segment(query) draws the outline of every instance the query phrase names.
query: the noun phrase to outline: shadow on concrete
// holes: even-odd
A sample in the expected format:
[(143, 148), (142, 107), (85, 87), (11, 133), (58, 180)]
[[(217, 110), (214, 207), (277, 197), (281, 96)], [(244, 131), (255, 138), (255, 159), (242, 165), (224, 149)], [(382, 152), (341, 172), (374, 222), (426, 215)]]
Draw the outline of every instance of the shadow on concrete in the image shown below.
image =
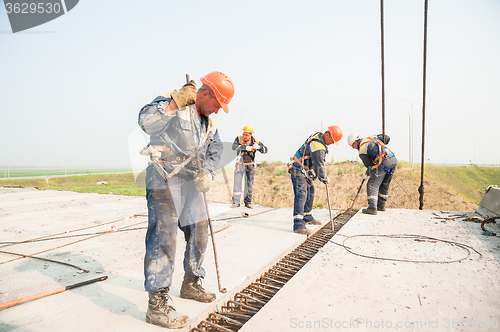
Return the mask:
[[(64, 287), (108, 275), (108, 279), (68, 290), (67, 291), (85, 297), (95, 304), (109, 312), (119, 315), (127, 315), (142, 321), (145, 320), (145, 312), (139, 311), (136, 304), (123, 297), (105, 290), (102, 286), (103, 283), (121, 287), (126, 287), (133, 290), (143, 291), (143, 281), (129, 276), (122, 276), (118, 274), (107, 273), (99, 262), (94, 257), (66, 252), (53, 253), (42, 258), (45, 258), (68, 263), (89, 271), (88, 273), (81, 271), (69, 266), (27, 258), (22, 261), (14, 270), (27, 275), (19, 277), (27, 280), (26, 285), (28, 287), (37, 289), (40, 293), (51, 290), (56, 288), (48, 286), (38, 286), (36, 282), (42, 278), (36, 278), (36, 273), (49, 277)], [(26, 296), (38, 294), (37, 292)], [(20, 331), (17, 327), (15, 331)]]

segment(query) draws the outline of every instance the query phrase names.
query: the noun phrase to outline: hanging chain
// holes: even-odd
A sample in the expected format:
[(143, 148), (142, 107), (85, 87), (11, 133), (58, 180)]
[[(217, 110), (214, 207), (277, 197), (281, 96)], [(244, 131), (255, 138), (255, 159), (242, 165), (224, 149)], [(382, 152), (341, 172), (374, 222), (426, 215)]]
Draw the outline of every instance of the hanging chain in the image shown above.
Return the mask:
[(382, 127), (383, 141), (385, 144), (385, 88), (385, 80), (384, 57), (384, 23), (383, 0), (380, 0), (380, 11), (381, 33), (381, 69), (382, 91)]
[(424, 199), (424, 163), (425, 159), (424, 155), (425, 147), (425, 116), (426, 94), (426, 72), (427, 50), (427, 30), (428, 8), (428, 0), (425, 0), (424, 21), (424, 39), (423, 62), (423, 91), (422, 114), (422, 141), (421, 164), (421, 181), (420, 186), (418, 189), (420, 195), (419, 200), (419, 209), (423, 211)]

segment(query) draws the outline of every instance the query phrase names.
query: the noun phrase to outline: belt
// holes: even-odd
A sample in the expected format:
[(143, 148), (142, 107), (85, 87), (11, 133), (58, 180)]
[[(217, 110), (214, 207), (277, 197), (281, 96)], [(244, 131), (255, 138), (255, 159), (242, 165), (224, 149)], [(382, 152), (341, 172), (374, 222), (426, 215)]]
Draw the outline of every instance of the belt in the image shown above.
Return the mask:
[[(179, 164), (183, 162), (190, 157), (186, 156), (182, 156), (170, 155), (166, 158), (166, 162), (171, 162), (175, 164)], [(197, 162), (196, 158), (194, 158), (185, 166), (197, 167)], [(160, 161), (165, 162), (164, 160), (160, 160)]]

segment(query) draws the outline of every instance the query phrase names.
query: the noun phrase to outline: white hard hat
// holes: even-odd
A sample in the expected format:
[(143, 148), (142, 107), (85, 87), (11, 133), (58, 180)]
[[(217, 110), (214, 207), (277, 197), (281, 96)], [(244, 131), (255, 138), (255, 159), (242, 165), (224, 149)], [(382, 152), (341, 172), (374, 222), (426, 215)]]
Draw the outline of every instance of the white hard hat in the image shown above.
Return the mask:
[(349, 146), (353, 146), (352, 145), (355, 141), (359, 139), (359, 135), (355, 133), (351, 133), (348, 137), (347, 142)]

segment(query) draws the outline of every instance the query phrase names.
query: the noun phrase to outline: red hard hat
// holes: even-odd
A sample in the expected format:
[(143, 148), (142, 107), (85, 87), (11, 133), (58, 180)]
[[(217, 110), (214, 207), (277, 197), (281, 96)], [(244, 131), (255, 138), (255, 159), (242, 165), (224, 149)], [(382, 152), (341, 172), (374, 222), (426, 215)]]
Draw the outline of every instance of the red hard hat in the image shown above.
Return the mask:
[(343, 136), (343, 133), (340, 127), (336, 125), (334, 125), (329, 127), (328, 126), (329, 133), (330, 131), (331, 136), (334, 141), (334, 143), (338, 145), (338, 143)]
[(200, 79), (203, 84), (211, 88), (214, 93), (217, 100), (221, 106), (223, 110), (227, 113), (229, 112), (228, 105), (227, 105), (231, 100), (234, 94), (234, 85), (232, 81), (228, 76), (221, 72), (215, 71), (206, 75)]

